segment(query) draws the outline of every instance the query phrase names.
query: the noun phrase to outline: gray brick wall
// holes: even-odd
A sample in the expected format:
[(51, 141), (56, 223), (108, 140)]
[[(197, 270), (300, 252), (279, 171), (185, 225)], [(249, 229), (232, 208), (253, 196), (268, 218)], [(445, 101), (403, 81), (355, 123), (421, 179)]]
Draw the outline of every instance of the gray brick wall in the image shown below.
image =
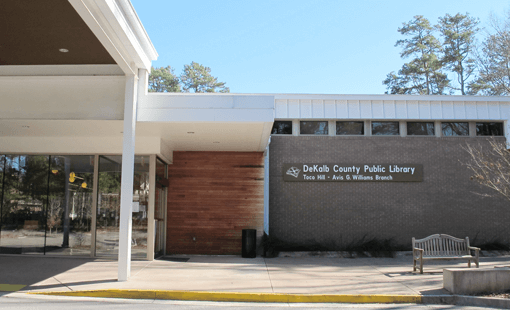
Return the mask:
[[(488, 145), (485, 138), (386, 137), (272, 136), (270, 147), (270, 186), (269, 227), (270, 235), (288, 242), (303, 244), (318, 244), (340, 248), (364, 238), (394, 239), (397, 244), (410, 247), (412, 237), (421, 238), (437, 233), (445, 233), (461, 238), (467, 237), (479, 243), (496, 240), (508, 243), (510, 230), (510, 203), (503, 198), (483, 197), (475, 193), (492, 193), (470, 180), (470, 172), (462, 163), (468, 161), (468, 154), (460, 147), (466, 143)], [(399, 183), (367, 182), (360, 183), (348, 182), (326, 182), (322, 183), (304, 182), (284, 182), (282, 169), (283, 163), (350, 163), (423, 164), (424, 182)]]

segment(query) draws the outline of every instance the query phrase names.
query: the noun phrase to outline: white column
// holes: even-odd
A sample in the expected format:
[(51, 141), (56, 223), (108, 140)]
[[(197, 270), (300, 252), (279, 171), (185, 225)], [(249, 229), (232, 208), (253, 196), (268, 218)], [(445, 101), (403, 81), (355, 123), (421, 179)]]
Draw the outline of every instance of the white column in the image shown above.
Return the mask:
[(300, 134), (300, 121), (298, 120), (292, 120), (292, 125), (293, 129), (292, 131), (294, 136), (299, 136)]
[(328, 135), (331, 136), (336, 136), (336, 122), (335, 120), (331, 120), (329, 121), (328, 122)]
[(438, 137), (442, 137), (442, 130), (441, 121), (436, 121), (434, 122), (435, 130), (435, 136)]
[(123, 147), (122, 160), (121, 196), (120, 217), (119, 240), (118, 273), (118, 281), (127, 281), (130, 276), (131, 262), (132, 208), (133, 194), (133, 187), (134, 165), (136, 116), (137, 102), (136, 98), (137, 86), (137, 77), (133, 75), (126, 77), (124, 116)]
[(402, 137), (406, 137), (407, 135), (407, 125), (406, 121), (399, 121), (399, 126), (400, 136)]

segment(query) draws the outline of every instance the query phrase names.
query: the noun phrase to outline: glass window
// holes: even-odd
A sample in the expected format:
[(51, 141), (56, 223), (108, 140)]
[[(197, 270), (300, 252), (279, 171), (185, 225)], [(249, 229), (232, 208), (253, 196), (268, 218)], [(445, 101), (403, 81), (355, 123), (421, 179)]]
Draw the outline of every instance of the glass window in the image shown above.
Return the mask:
[(400, 134), (399, 129), (399, 122), (372, 122), (372, 135), (398, 135)]
[(46, 238), (46, 253), (66, 255), (90, 255), (91, 247), (91, 229), (93, 194), (94, 156), (51, 156), (51, 165), (49, 178), (50, 182), (49, 191), (49, 202), (47, 211), (46, 222), (47, 229)]
[(477, 136), (503, 136), (503, 123), (497, 122), (477, 122), (476, 125), (476, 132)]
[(98, 198), (96, 224), (96, 255), (101, 256), (114, 256), (118, 254), (119, 240), (120, 203), (121, 185), (121, 166), (122, 160), (121, 156), (99, 156), (99, 163), (98, 190)]
[(300, 124), (300, 134), (319, 135), (328, 135), (328, 121), (301, 121)]
[(337, 121), (336, 124), (336, 135), (364, 135), (364, 122), (347, 122)]
[(155, 225), (155, 244), (154, 251), (155, 257), (158, 257), (164, 255), (164, 251), (165, 243), (164, 245), (165, 223), (165, 212), (167, 205), (166, 193), (167, 193), (166, 187), (168, 187), (168, 169), (166, 164), (157, 157), (156, 166), (156, 186), (154, 211)]
[(288, 135), (292, 134), (292, 121), (275, 121), (272, 129), (271, 134), (288, 134)]
[[(121, 172), (122, 156), (99, 156), (99, 163), (98, 205), (97, 212), (96, 253), (100, 256), (117, 256), (119, 243), (121, 179)], [(149, 180), (149, 156), (135, 156), (133, 188), (132, 231), (131, 249), (132, 257), (147, 258), (147, 223)]]
[(432, 136), (435, 135), (434, 124), (433, 122), (407, 122), (407, 135), (428, 135)]
[(149, 156), (135, 156), (134, 172), (133, 189), (134, 189), (133, 196), (132, 225), (132, 257), (147, 258), (147, 242), (149, 199), (149, 172), (150, 160)]
[(2, 220), (0, 234), (0, 254), (34, 254), (38, 253), (43, 254), (45, 250), (45, 234), (46, 226), (45, 213), (47, 201), (48, 186), (49, 160), (48, 156), (34, 155), (7, 155), (5, 159), (3, 182), (3, 199), (1, 207)]
[(442, 128), (442, 135), (445, 136), (469, 136), (469, 123), (467, 122), (444, 122), (441, 124)]

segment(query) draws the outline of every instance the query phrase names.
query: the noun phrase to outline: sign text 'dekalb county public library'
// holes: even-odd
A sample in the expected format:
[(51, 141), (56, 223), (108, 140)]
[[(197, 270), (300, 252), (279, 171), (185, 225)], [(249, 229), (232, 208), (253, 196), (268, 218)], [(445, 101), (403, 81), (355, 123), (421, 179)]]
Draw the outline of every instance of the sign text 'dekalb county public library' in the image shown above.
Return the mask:
[(285, 163), (283, 166), (283, 175), (284, 181), (305, 182), (399, 182), (419, 182), (423, 181), (423, 166), (418, 164), (313, 164), (291, 163)]

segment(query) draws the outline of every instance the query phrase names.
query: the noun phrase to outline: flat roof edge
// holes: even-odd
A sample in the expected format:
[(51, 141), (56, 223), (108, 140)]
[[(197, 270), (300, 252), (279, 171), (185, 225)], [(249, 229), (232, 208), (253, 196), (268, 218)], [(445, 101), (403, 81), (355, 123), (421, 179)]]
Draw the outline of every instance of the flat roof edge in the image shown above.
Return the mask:
[(510, 96), (473, 96), (451, 95), (406, 95), (384, 94), (310, 94), (280, 93), (163, 93), (149, 92), (147, 96), (191, 96), (191, 97), (195, 96), (199, 97), (204, 96), (245, 96), (274, 97), (275, 100), (282, 99), (302, 99), (343, 100), (386, 100), (419, 101), (510, 101)]

